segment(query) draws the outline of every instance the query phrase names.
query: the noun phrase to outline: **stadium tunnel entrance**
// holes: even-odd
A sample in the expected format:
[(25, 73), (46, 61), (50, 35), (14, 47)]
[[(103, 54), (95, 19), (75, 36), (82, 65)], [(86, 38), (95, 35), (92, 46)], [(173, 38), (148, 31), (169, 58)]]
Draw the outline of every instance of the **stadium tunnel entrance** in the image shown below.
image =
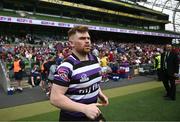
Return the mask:
[[(57, 40), (63, 41), (67, 41), (67, 30), (68, 32), (69, 28), (64, 28), (47, 26), (35, 25), (26, 24), (10, 23), (1, 22), (0, 25), (0, 35), (7, 35), (11, 36), (13, 35), (23, 37), (27, 35), (28, 34), (35, 35), (39, 35), (33, 38), (36, 38), (42, 36), (47, 36), (52, 37), (52, 36), (57, 38)], [(123, 33), (107, 32), (90, 30), (90, 33), (92, 42), (95, 42), (99, 40), (106, 41), (116, 41), (130, 43), (141, 43), (158, 44), (163, 44), (172, 43), (172, 38), (163, 37), (153, 36), (143, 35), (129, 34)], [(41, 41), (43, 41), (42, 39)]]

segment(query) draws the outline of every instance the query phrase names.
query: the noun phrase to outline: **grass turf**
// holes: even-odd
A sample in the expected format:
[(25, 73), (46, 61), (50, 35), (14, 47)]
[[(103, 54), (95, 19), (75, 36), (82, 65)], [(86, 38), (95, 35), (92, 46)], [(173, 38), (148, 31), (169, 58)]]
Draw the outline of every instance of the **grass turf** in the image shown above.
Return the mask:
[[(40, 102), (33, 103), (17, 106), (16, 106), (8, 108), (0, 109), (0, 121), (5, 121), (18, 120), (22, 118), (25, 118), (42, 114), (58, 110), (58, 109), (52, 106), (49, 102), (50, 101), (44, 101)], [(147, 82), (136, 84), (130, 85), (122, 87), (120, 87), (104, 90), (103, 91), (109, 98), (113, 98), (115, 97), (122, 96), (134, 93), (151, 89), (162, 87), (162, 83), (161, 82), (153, 81), (149, 81), (151, 82)], [(4, 117), (8, 115), (8, 119), (7, 117)]]
[[(110, 105), (106, 107), (102, 107), (101, 109), (107, 121), (175, 121), (180, 120), (180, 115), (179, 117), (180, 109), (180, 94), (178, 90), (177, 93), (177, 100), (175, 101), (167, 101), (162, 98), (162, 94), (165, 90), (161, 87), (157, 88), (156, 88), (139, 92), (133, 93), (127, 95), (121, 96), (117, 96), (109, 99), (110, 103)], [(33, 116), (20, 119), (17, 120), (20, 121), (58, 121), (59, 111), (53, 111), (51, 112), (45, 113), (38, 115)]]

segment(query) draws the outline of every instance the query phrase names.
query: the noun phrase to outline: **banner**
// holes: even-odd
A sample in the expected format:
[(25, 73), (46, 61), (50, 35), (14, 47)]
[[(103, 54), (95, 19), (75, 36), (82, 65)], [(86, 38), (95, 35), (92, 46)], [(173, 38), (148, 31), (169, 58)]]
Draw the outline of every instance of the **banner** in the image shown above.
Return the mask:
[[(59, 22), (43, 20), (30, 19), (26, 18), (11, 17), (5, 16), (0, 16), (0, 22), (7, 22), (14, 23), (31, 24), (36, 25), (51, 26), (56, 27), (71, 28), (78, 25), (83, 25), (81, 24), (67, 23), (63, 22)], [(151, 32), (138, 30), (124, 29), (108, 27), (99, 26), (87, 25), (85, 26), (88, 26), (90, 30), (104, 31), (109, 32), (125, 33), (130, 34), (145, 35), (158, 36), (163, 37), (180, 38), (180, 33), (179, 35), (177, 34), (171, 34), (156, 32)]]

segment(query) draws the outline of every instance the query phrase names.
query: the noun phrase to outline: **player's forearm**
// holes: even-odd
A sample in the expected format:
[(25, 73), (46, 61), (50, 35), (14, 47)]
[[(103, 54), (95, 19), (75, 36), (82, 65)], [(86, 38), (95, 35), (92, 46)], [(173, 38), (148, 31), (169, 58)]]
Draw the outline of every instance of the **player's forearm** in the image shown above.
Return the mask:
[(70, 99), (64, 95), (59, 95), (55, 97), (51, 97), (50, 100), (51, 104), (52, 104), (57, 107), (61, 109), (68, 110), (69, 111), (73, 111), (80, 112), (84, 113), (84, 110), (86, 106), (85, 104), (75, 102)]
[(100, 99), (102, 104), (106, 106), (109, 104), (108, 98), (100, 89), (99, 94), (99, 99)]
[(99, 91), (99, 96), (104, 96), (104, 94), (101, 89), (101, 87)]

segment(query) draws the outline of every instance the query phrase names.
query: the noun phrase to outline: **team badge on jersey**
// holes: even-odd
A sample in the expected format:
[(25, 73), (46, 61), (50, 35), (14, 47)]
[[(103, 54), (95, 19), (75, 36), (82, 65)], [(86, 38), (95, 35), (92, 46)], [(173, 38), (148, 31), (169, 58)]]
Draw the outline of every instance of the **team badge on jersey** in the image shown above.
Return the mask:
[(64, 68), (60, 68), (58, 71), (58, 74), (60, 78), (64, 81), (69, 82), (70, 81), (68, 77), (69, 70), (68, 72), (68, 70)]
[(86, 74), (82, 74), (81, 77), (80, 82), (84, 82), (89, 80), (89, 78)]

